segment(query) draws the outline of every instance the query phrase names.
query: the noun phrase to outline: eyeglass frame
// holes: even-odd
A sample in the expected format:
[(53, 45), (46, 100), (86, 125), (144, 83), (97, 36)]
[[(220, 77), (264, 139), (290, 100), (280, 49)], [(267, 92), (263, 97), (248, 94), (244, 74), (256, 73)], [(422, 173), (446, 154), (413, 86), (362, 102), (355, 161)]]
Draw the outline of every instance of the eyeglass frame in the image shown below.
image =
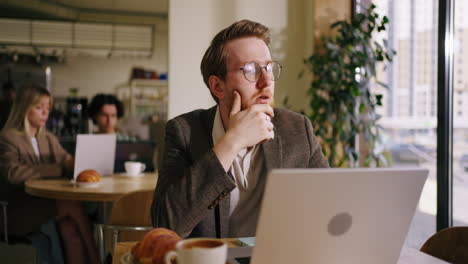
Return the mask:
[[(259, 64), (255, 62), (251, 61), (253, 62), (248, 62), (243, 65), (244, 66), (240, 68), (237, 70), (241, 70), (243, 74), (245, 79), (250, 82), (254, 82), (258, 81), (263, 73), (262, 69), (266, 69), (265, 70), (267, 73), (268, 74), (267, 68), (269, 64), (273, 63), (277, 63), (279, 66), (280, 72), (279, 76), (280, 75), (282, 70), (282, 66), (279, 62), (275, 61), (270, 61), (264, 66), (263, 67)], [(253, 81), (252, 81), (248, 79), (244, 70), (247, 64), (251, 64), (252, 63), (260, 68), (260, 73), (257, 78)], [(276, 78), (278, 79), (271, 78), (272, 81), (276, 81), (280, 79), (280, 77)], [(274, 77), (274, 75), (271, 76)]]

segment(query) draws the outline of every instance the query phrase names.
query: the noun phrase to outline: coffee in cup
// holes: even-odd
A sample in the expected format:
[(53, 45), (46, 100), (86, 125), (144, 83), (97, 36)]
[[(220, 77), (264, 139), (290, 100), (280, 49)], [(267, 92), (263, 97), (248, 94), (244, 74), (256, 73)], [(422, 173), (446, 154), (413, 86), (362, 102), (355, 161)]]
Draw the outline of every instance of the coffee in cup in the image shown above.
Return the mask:
[(144, 171), (146, 167), (144, 163), (132, 161), (128, 161), (124, 164), (125, 166), (126, 174), (130, 176), (137, 176), (141, 174)]
[(225, 264), (227, 257), (227, 245), (222, 241), (218, 239), (202, 238), (192, 238), (179, 241), (175, 247), (175, 251), (171, 251), (166, 254), (165, 259), (165, 264), (171, 264), (171, 261), (173, 258), (177, 260), (177, 264), (196, 264), (200, 263), (221, 264)]

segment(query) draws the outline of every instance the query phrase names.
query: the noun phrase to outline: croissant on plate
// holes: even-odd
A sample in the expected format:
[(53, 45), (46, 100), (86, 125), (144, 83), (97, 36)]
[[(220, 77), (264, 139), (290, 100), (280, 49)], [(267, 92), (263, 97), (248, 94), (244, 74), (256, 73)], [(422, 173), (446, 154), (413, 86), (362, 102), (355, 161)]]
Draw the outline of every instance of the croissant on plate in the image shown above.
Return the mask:
[(101, 175), (98, 171), (90, 169), (89, 169), (82, 171), (78, 176), (76, 180), (78, 182), (99, 182), (101, 179)]

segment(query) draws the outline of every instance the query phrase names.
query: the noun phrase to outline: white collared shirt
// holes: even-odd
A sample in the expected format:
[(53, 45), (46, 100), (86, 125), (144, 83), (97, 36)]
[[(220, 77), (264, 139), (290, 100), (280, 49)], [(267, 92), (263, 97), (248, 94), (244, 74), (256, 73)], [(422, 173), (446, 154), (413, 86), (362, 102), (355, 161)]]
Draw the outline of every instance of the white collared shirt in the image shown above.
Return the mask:
[(37, 157), (40, 158), (40, 154), (37, 138), (35, 137), (31, 137), (31, 143), (34, 151)]
[[(229, 237), (237, 237), (250, 236), (255, 233), (256, 226), (265, 177), (260, 177), (263, 172), (264, 164), (264, 158), (260, 147), (256, 145), (252, 147), (243, 149), (236, 156), (230, 169), (236, 184), (236, 188), (230, 193), (229, 232)], [(225, 133), (225, 131), (218, 106), (214, 120), (212, 134), (213, 143), (216, 144)]]

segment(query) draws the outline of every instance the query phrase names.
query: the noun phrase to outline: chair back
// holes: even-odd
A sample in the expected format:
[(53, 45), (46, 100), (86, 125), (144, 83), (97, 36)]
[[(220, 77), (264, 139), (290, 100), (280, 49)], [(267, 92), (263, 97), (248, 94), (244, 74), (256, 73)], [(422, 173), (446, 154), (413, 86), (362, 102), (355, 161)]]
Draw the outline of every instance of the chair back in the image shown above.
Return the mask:
[(421, 249), (421, 251), (426, 253), (435, 257), (454, 264), (464, 263), (468, 263), (468, 226), (462, 226), (458, 227), (451, 227), (440, 231), (435, 234), (428, 239), (424, 244)]
[(110, 225), (136, 226), (151, 226), (151, 206), (153, 199), (153, 195), (154, 191), (144, 191), (142, 192), (135, 192), (125, 195), (115, 202), (113, 203), (111, 216), (110, 219)]
[[(151, 206), (153, 199), (153, 195), (154, 191), (145, 191), (143, 192), (136, 192), (128, 194), (122, 197), (113, 204), (110, 220), (110, 224), (115, 226), (132, 227), (152, 227), (151, 216)], [(148, 231), (128, 230), (121, 230), (119, 236), (119, 242), (128, 241), (140, 241)]]
[(150, 214), (153, 197), (153, 191), (144, 191), (142, 192), (135, 192), (124, 195), (118, 200), (113, 203), (111, 215), (108, 224), (96, 224), (97, 239), (102, 260), (104, 260), (108, 251), (112, 253), (116, 243), (127, 241), (141, 241), (144, 235), (152, 229), (151, 218), (151, 214)]

